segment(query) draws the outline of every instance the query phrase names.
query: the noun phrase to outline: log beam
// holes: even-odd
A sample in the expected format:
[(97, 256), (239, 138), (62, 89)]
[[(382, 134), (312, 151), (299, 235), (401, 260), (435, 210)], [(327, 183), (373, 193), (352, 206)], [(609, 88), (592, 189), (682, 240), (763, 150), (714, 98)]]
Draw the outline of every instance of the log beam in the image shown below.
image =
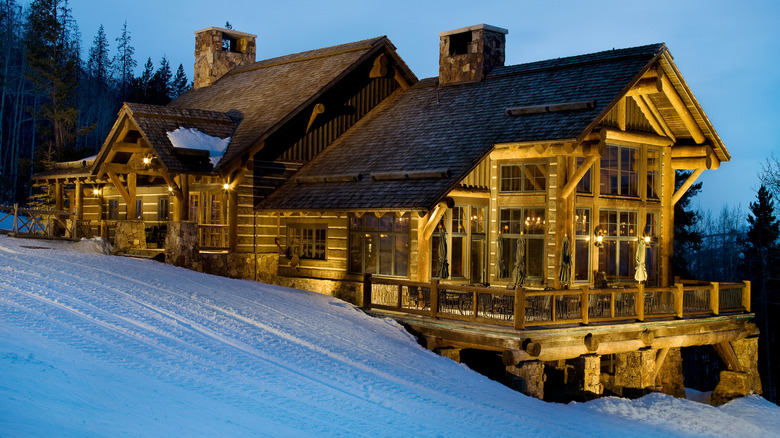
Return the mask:
[(681, 198), (684, 194), (691, 186), (699, 176), (703, 173), (704, 169), (702, 168), (698, 168), (692, 173), (680, 187), (672, 196), (672, 206), (674, 206)]
[(573, 175), (571, 179), (564, 187), (561, 194), (562, 198), (568, 198), (574, 191), (576, 187), (587, 172), (599, 157), (600, 156), (594, 155), (589, 155), (577, 169)]
[(713, 164), (711, 156), (701, 156), (703, 157), (681, 158), (671, 158), (672, 168), (675, 170), (686, 170), (707, 169), (711, 169), (713, 166)]
[(656, 135), (647, 133), (618, 131), (613, 129), (604, 129), (607, 141), (611, 140), (645, 144), (665, 147), (672, 146), (673, 142), (672, 140), (666, 137)]
[(661, 79), (657, 77), (647, 77), (639, 80), (626, 94), (626, 96), (638, 96), (642, 95), (655, 94), (663, 92), (663, 83)]
[(626, 131), (627, 123), (627, 101), (626, 97), (622, 97), (617, 103), (616, 107), (617, 115), (617, 121), (620, 131)]
[(632, 96), (634, 101), (649, 123), (658, 136), (665, 136), (666, 133), (654, 114), (641, 96)]
[(664, 131), (664, 135), (669, 138), (674, 142), (676, 142), (676, 138), (672, 131), (649, 96), (638, 96), (644, 103), (653, 115), (655, 119)]
[(696, 143), (700, 144), (705, 142), (706, 138), (682, 99), (676, 91), (666, 75), (661, 76), (663, 91), (664, 93), (679, 116)]
[(454, 206), (454, 202), (449, 197), (447, 200), (439, 203), (435, 208), (431, 214), (430, 217), (423, 227), (423, 236), (425, 240), (430, 240), (431, 237), (442, 216), (444, 215), (448, 208), (452, 208)]
[(743, 372), (743, 368), (739, 362), (736, 354), (731, 343), (729, 342), (721, 342), (723, 343), (713, 344), (715, 350), (727, 366), (728, 370), (738, 372)]
[(117, 174), (111, 171), (108, 171), (107, 174), (115, 187), (126, 203), (130, 203), (130, 196), (128, 192), (118, 177)]
[(127, 186), (128, 198), (126, 210), (126, 220), (132, 220), (136, 218), (137, 209), (136, 206), (136, 189), (137, 177), (136, 173), (129, 173), (127, 176)]

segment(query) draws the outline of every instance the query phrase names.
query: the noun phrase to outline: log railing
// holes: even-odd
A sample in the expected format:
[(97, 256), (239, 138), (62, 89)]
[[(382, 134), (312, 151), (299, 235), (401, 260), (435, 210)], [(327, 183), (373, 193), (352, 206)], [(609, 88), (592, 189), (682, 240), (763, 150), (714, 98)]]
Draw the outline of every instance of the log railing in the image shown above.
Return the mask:
[(486, 287), (443, 284), (436, 280), (429, 283), (387, 278), (377, 278), (368, 274), (364, 276), (363, 301), (365, 309), (380, 309), (427, 316), (434, 319), (443, 318), (501, 325), (522, 329), (526, 327), (599, 322), (643, 321), (647, 319), (709, 315), (717, 315), (723, 312), (750, 312), (750, 282), (736, 283), (701, 283), (679, 282), (674, 287), (660, 288), (646, 288), (640, 284), (632, 288), (591, 289), (586, 286), (576, 289), (539, 291), (521, 288), (510, 290)]
[(68, 225), (67, 217), (75, 214), (73, 212), (58, 210), (51, 210), (31, 208), (20, 208), (17, 203), (12, 206), (4, 206), (0, 205), (0, 222), (11, 220), (12, 225), (8, 231), (14, 234), (23, 235), (48, 236), (58, 236), (73, 237), (73, 228)]
[(199, 242), (200, 249), (228, 249), (228, 240), (229, 226), (225, 224), (198, 224)]

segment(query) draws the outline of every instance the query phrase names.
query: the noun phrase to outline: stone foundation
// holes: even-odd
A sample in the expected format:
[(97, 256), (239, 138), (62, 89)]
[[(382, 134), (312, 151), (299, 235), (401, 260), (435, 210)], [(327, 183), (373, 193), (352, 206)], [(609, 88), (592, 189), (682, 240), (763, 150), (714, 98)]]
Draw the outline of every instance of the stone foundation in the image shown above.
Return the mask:
[(143, 250), (147, 249), (146, 240), (146, 236), (144, 222), (140, 220), (125, 220), (123, 221), (118, 221), (116, 226), (114, 244), (114, 254), (124, 254), (136, 250)]
[(516, 390), (526, 395), (537, 398), (541, 400), (544, 398), (544, 383), (546, 379), (544, 371), (544, 363), (539, 361), (521, 362), (515, 366), (506, 366), (506, 375), (507, 385), (511, 388)]
[(644, 395), (652, 391), (655, 387), (656, 367), (656, 350), (646, 349), (645, 350), (616, 354), (615, 371), (614, 378), (608, 380), (613, 386), (609, 389), (616, 394), (625, 397), (632, 398)]
[(436, 348), (432, 351), (437, 354), (441, 356), (446, 357), (456, 362), (461, 363), (461, 349), (455, 348)]
[(595, 396), (603, 394), (603, 386), (601, 382), (601, 356), (593, 354), (581, 356), (575, 360), (574, 373), (575, 373), (578, 386), (578, 390), (590, 395)]
[(202, 272), (203, 268), (201, 256), (199, 249), (198, 226), (195, 222), (182, 222), (172, 221), (168, 223), (168, 229), (165, 241), (165, 261), (166, 263)]
[(664, 393), (679, 398), (685, 398), (685, 391), (683, 377), (681, 348), (670, 348), (662, 365), (658, 371), (656, 379), (656, 391)]
[(751, 394), (762, 394), (761, 382), (757, 367), (758, 361), (758, 337), (751, 337), (731, 342), (733, 348), (739, 363), (742, 368), (742, 372), (726, 370), (721, 371), (719, 382), (713, 392), (711, 399), (711, 405), (718, 406), (736, 398)]

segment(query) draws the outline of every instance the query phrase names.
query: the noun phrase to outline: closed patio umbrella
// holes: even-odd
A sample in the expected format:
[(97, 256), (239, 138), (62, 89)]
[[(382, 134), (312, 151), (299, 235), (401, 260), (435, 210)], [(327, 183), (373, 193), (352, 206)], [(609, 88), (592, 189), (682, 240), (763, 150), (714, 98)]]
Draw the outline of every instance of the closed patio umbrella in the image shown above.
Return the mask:
[(570, 284), (571, 282), (572, 269), (571, 252), (568, 236), (564, 236), (562, 243), (562, 247), (560, 263), (559, 281), (563, 286)]
[(439, 241), (438, 255), (439, 257), (439, 265), (437, 269), (437, 276), (443, 279), (449, 277), (449, 269), (447, 257), (447, 252), (446, 233), (442, 231)]
[(641, 238), (638, 243), (635, 256), (636, 268), (635, 277), (635, 281), (642, 282), (647, 280), (647, 272), (645, 264), (646, 258), (646, 242)]
[(517, 239), (515, 263), (513, 274), (513, 283), (516, 287), (522, 285), (526, 275), (525, 272), (525, 243), (523, 237)]
[(502, 234), (499, 234), (496, 241), (497, 247), (496, 255), (497, 254), (497, 275), (499, 280), (503, 278), (507, 277), (507, 273), (506, 266), (503, 256), (504, 239)]

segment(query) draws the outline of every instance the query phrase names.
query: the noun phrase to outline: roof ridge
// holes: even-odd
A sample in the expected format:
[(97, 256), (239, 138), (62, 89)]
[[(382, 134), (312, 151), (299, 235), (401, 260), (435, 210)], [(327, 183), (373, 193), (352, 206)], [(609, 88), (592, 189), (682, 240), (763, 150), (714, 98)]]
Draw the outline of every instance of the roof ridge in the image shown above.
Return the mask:
[[(281, 65), (323, 58), (372, 48), (380, 41), (388, 39), (385, 35), (378, 37), (316, 49), (276, 57), (259, 61), (249, 65), (236, 68), (225, 74), (225, 76), (233, 75), (265, 68), (275, 67)], [(345, 47), (340, 50), (332, 50), (340, 47)], [(311, 54), (307, 56), (299, 56), (299, 55)], [(314, 52), (326, 51), (321, 53)], [(351, 47), (346, 46), (358, 45)]]

